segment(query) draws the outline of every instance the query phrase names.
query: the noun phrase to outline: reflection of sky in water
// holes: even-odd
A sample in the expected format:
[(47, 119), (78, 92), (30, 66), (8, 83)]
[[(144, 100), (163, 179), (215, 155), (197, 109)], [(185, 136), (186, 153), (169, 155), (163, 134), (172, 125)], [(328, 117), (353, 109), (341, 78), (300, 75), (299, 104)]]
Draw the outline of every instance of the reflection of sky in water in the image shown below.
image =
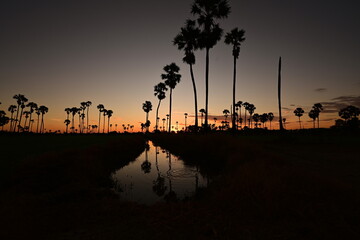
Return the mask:
[[(197, 171), (196, 167), (186, 166), (182, 160), (175, 156), (158, 147), (153, 146), (152, 142), (149, 140), (149, 150), (142, 153), (135, 161), (124, 167), (116, 171), (112, 176), (117, 185), (116, 188), (120, 194), (122, 199), (131, 201), (135, 201), (139, 203), (150, 204), (160, 201), (164, 201), (164, 197), (169, 194), (170, 190), (174, 191), (178, 199), (183, 199), (184, 197), (193, 195), (197, 187), (205, 187), (207, 183), (206, 179)], [(152, 166), (149, 173), (145, 173), (148, 165)], [(154, 189), (154, 185), (159, 187)], [(156, 157), (156, 148), (158, 153)]]

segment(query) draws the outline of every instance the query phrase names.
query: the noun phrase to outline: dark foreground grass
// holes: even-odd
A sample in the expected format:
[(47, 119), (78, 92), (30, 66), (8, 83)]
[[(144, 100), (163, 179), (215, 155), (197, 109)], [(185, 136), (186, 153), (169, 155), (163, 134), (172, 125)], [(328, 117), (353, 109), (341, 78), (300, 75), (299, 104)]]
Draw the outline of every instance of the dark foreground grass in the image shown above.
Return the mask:
[(11, 184), (7, 189), (2, 191), (0, 206), (1, 239), (213, 239), (359, 239), (360, 213), (359, 139), (355, 133), (344, 134), (328, 132), (296, 132), (279, 136), (273, 133), (253, 133), (237, 136), (222, 134), (196, 135), (173, 135), (161, 134), (148, 136), (155, 143), (182, 157), (187, 164), (198, 165), (202, 172), (212, 177), (212, 183), (209, 188), (196, 196), (193, 200), (184, 202), (160, 203), (150, 206), (146, 206), (120, 201), (109, 189), (108, 175), (113, 169), (121, 166), (122, 154), (134, 156), (142, 150), (134, 150), (138, 145), (143, 149), (144, 138), (137, 136), (122, 136), (115, 145), (111, 142), (93, 146), (41, 154), (16, 168), (16, 174), (12, 177)]

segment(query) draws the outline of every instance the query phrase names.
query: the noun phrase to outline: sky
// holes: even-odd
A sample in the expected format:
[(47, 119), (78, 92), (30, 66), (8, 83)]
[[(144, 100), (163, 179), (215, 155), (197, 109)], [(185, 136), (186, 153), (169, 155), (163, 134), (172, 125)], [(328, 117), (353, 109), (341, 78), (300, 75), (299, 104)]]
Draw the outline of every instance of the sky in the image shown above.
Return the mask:
[[(80, 102), (91, 101), (90, 124), (98, 124), (97, 104), (104, 104), (106, 109), (113, 110), (112, 125), (132, 124), (138, 130), (141, 122), (145, 122), (145, 114), (142, 108), (142, 102), (151, 101), (154, 106), (149, 118), (154, 127), (156, 109), (158, 101), (154, 94), (154, 86), (160, 82), (164, 66), (173, 62), (180, 66), (181, 81), (173, 91), (173, 125), (177, 121), (183, 126), (185, 112), (189, 114), (188, 124), (192, 124), (194, 115), (193, 92), (188, 66), (182, 62), (183, 53), (171, 43), (187, 18), (196, 19), (190, 12), (192, 0), (148, 0), (128, 1), (104, 0), (14, 0), (2, 2), (0, 10), (0, 109), (5, 110), (16, 101), (12, 97), (16, 94), (24, 94), (29, 100), (48, 107), (49, 111), (45, 116), (46, 129), (64, 130), (65, 107), (80, 107)], [(273, 112), (278, 117), (277, 88), (277, 70), (278, 58), (282, 56), (282, 97), (283, 115), (287, 120), (286, 128), (298, 128), (298, 122), (292, 111), (297, 107), (301, 107), (306, 111), (302, 118), (305, 129), (313, 126), (307, 114), (314, 103), (322, 103), (325, 109), (320, 115), (320, 126), (327, 127), (333, 125), (340, 108), (350, 104), (360, 107), (360, 18), (357, 1), (263, 0), (229, 0), (231, 12), (228, 18), (218, 21), (225, 33), (236, 27), (246, 31), (237, 66), (236, 100), (252, 103), (256, 106), (255, 113)], [(225, 45), (223, 37), (210, 52), (209, 107), (209, 116), (220, 118), (224, 109), (230, 109), (232, 101), (232, 86), (233, 60), (231, 46)], [(194, 70), (198, 93), (199, 108), (205, 108), (205, 52), (198, 50), (196, 54), (196, 63)], [(168, 97), (161, 102), (159, 117), (163, 118), (169, 111)], [(279, 128), (275, 120), (272, 127)]]

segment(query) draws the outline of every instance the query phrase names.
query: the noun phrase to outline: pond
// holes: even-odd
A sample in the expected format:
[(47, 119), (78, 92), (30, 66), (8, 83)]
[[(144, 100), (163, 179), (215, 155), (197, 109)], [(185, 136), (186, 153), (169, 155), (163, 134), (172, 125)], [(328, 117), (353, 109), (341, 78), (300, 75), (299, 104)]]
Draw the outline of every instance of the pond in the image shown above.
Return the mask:
[(180, 158), (155, 145), (149, 140), (145, 151), (134, 161), (113, 173), (111, 176), (115, 184), (115, 191), (120, 194), (121, 199), (127, 200), (149, 205), (161, 201), (165, 201), (182, 200), (193, 195), (198, 189), (206, 187), (208, 183), (208, 179), (201, 175), (197, 167), (186, 165)]

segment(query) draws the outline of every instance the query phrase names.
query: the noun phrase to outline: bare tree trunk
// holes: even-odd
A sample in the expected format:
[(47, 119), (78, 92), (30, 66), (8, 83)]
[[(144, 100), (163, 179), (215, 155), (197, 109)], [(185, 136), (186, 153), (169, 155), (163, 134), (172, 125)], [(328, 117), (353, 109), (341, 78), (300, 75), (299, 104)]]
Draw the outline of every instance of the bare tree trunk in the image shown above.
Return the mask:
[(155, 129), (158, 130), (158, 112), (161, 102), (161, 100), (159, 100), (159, 101), (156, 112), (156, 124)]
[(172, 107), (172, 88), (170, 88), (170, 97), (169, 112), (169, 125), (168, 132), (171, 132), (171, 119), (172, 113), (171, 115)]
[(197, 93), (195, 81), (193, 71), (192, 64), (190, 64), (190, 70), (192, 81), (194, 93), (195, 109), (195, 126), (198, 127), (198, 115), (197, 98)]
[(234, 62), (233, 79), (233, 93), (232, 114), (232, 128), (234, 132), (236, 130), (235, 119), (236, 119), (235, 114), (235, 100), (236, 84), (236, 58), (234, 55)]
[(279, 124), (281, 132), (283, 130), (284, 130), (282, 122), (282, 118), (281, 105), (281, 57), (279, 57), (278, 75), (278, 97), (279, 113)]

